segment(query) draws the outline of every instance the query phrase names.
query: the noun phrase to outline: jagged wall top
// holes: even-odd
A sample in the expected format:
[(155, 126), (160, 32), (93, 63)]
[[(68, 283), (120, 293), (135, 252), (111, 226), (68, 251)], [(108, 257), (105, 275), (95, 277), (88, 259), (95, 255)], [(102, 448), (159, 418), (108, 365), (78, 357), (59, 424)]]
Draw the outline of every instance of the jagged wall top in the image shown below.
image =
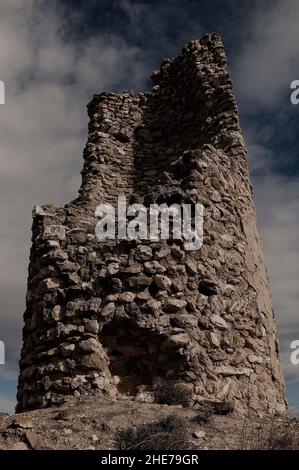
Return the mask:
[[(152, 77), (154, 82), (153, 93), (135, 93), (128, 91), (121, 94), (103, 93), (94, 96), (88, 107), (88, 113), (90, 118), (88, 143), (84, 152), (84, 163), (82, 183), (78, 203), (93, 207), (100, 201), (113, 201), (118, 193), (128, 194), (147, 190), (148, 184), (159, 177), (180, 155), (185, 150), (210, 145), (236, 156), (238, 166), (243, 168), (246, 180), (247, 172), (246, 150), (240, 128), (237, 105), (233, 92), (232, 82), (227, 69), (227, 62), (221, 38), (216, 34), (207, 34), (200, 40), (189, 42), (176, 59), (165, 59), (159, 70), (154, 71)], [(141, 181), (140, 174), (146, 170), (151, 170), (149, 178)], [(118, 170), (111, 176), (111, 167)]]

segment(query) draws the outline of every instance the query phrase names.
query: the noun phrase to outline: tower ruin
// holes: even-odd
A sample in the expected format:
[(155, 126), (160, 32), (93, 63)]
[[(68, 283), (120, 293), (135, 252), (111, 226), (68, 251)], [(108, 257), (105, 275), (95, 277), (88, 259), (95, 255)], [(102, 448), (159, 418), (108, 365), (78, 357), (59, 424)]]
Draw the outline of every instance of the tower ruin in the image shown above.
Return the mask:
[[(103, 93), (96, 95), (88, 106), (90, 121), (79, 197), (62, 208), (49, 205), (36, 207), (33, 214), (33, 232), (29, 271), (27, 300), (18, 392), (18, 411), (45, 407), (60, 403), (71, 395), (79, 396), (99, 391), (111, 398), (137, 397), (141, 388), (151, 392), (159, 380), (183, 383), (191, 391), (194, 406), (202, 400), (233, 402), (237, 412), (252, 411), (259, 414), (284, 413), (287, 407), (280, 363), (276, 329), (260, 239), (256, 226), (256, 217), (248, 171), (246, 148), (240, 128), (237, 108), (222, 41), (217, 34), (207, 34), (200, 40), (189, 42), (177, 58), (164, 60), (160, 69), (153, 73), (153, 93)], [(107, 240), (99, 242), (95, 236), (95, 209), (101, 202), (116, 205), (119, 195), (126, 196), (129, 203), (166, 204), (201, 203), (204, 207), (204, 237), (202, 249), (187, 252), (178, 240)]]

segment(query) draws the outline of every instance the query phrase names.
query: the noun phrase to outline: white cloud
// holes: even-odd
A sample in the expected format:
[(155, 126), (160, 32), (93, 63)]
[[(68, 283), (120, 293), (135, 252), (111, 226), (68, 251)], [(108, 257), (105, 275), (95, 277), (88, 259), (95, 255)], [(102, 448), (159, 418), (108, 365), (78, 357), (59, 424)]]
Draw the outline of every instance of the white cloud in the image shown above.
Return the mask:
[(298, 54), (299, 32), (298, 24), (299, 10), (299, 0), (280, 0), (276, 2), (261, 2), (255, 12), (254, 19), (249, 28), (248, 40), (238, 56), (235, 66), (235, 70), (242, 106), (255, 111), (258, 105), (261, 109), (272, 109), (280, 105), (283, 99), (287, 100), (290, 94), (289, 89), (291, 81), (299, 78), (299, 58)]

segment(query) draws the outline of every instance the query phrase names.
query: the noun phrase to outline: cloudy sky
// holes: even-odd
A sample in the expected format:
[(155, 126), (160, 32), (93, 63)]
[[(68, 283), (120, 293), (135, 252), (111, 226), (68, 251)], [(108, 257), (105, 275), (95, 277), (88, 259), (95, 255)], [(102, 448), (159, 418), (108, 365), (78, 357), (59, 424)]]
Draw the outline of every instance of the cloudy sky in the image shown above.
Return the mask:
[(0, 339), (6, 344), (6, 365), (0, 365), (0, 410), (12, 409), (14, 405), (20, 347), (30, 241), (31, 212), (34, 205), (49, 202), (62, 205), (75, 197), (80, 183), (80, 171), (83, 162), (82, 153), (87, 133), (86, 104), (95, 93), (107, 90), (116, 91), (131, 88), (137, 91), (150, 90), (149, 76), (163, 58), (178, 55), (184, 43), (212, 30), (222, 33), (238, 100), (242, 124), (249, 150), (249, 156), (260, 226), (262, 232), (279, 331), (281, 348), (290, 405), (299, 406), (299, 366), (290, 365), (290, 342), (299, 338), (298, 302), (299, 298), (299, 152), (295, 134), (299, 124), (299, 108), (290, 103), (290, 82), (299, 78), (299, 0), (167, 0), (161, 1), (105, 0), (0, 0), (0, 78), (6, 85), (6, 105), (0, 105), (0, 147), (1, 165), (0, 200), (1, 214), (0, 237)]

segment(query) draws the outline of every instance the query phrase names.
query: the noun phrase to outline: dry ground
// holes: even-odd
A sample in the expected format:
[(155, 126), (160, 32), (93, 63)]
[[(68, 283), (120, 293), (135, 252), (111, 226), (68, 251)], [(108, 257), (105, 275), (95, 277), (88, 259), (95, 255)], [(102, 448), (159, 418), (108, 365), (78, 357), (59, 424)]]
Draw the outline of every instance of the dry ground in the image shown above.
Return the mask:
[[(27, 412), (0, 418), (0, 450), (16, 449), (20, 450), (33, 449), (103, 449), (108, 450), (117, 449), (115, 437), (119, 431), (132, 427), (137, 429), (141, 426), (156, 422), (170, 415), (174, 415), (183, 420), (186, 425), (185, 432), (193, 449), (247, 449), (264, 448), (268, 449), (277, 448), (299, 448), (299, 422), (294, 420), (281, 420), (266, 418), (262, 420), (257, 418), (253, 419), (238, 417), (233, 414), (225, 416), (217, 415), (212, 415), (209, 421), (205, 423), (198, 420), (198, 411), (178, 405), (173, 406), (154, 404), (144, 404), (131, 401), (112, 401), (98, 396), (77, 400), (72, 400), (59, 407)], [(176, 448), (180, 449), (179, 442)]]

